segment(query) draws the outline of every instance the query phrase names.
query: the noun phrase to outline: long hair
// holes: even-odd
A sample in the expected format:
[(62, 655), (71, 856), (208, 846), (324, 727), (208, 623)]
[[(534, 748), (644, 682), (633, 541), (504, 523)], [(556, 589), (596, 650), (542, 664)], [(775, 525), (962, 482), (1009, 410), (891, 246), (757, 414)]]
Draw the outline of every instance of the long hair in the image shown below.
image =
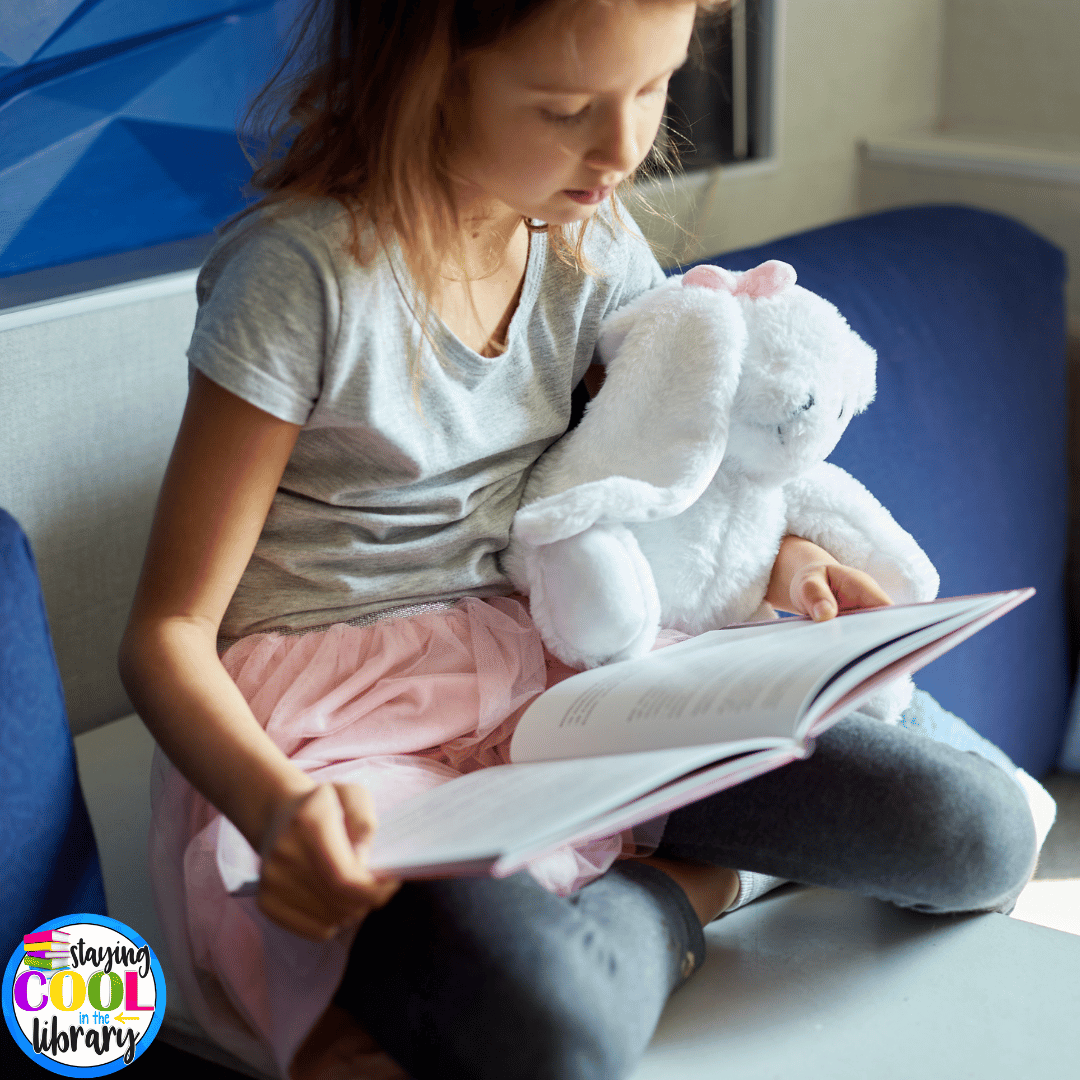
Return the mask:
[[(249, 209), (307, 196), (334, 197), (348, 214), (348, 251), (363, 265), (395, 241), (407, 255), (415, 284), (411, 294), (402, 290), (428, 341), (431, 305), (446, 258), (453, 255), (460, 230), (454, 187), (449, 170), (452, 135), (463, 130), (466, 103), (465, 64), (476, 51), (491, 47), (544, 14), (572, 11), (586, 0), (311, 0), (295, 26), (292, 45), (270, 80), (253, 101), (242, 124), (242, 141), (254, 167), (251, 186), (263, 196)], [(545, 231), (554, 254), (584, 272), (592, 272), (582, 253), (591, 218), (581, 226), (525, 224), (533, 231)], [(723, 7), (726, 0), (701, 1), (698, 13)], [(417, 375), (418, 350), (410, 352), (410, 375)], [(611, 195), (616, 221), (619, 205)]]

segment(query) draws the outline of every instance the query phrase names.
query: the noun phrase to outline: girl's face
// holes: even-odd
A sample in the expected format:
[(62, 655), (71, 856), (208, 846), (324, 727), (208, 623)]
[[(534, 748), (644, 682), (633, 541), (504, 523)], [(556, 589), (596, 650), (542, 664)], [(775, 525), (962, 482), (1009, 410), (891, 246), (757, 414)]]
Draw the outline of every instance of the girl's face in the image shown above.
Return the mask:
[(644, 160), (655, 138), (664, 111), (669, 77), (685, 61), (697, 4), (675, 0), (593, 0), (580, 6), (570, 21), (540, 20), (473, 60), (469, 70), (468, 134), (452, 165), (461, 182), (465, 205), (501, 204), (516, 214), (553, 224), (567, 224), (589, 217), (618, 184)]

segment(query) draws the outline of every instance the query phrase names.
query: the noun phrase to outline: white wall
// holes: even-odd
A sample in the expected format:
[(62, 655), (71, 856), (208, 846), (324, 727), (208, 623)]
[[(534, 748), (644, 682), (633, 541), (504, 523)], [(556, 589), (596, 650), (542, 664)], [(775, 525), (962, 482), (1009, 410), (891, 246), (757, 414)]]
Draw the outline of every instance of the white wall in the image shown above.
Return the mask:
[(861, 206), (866, 211), (927, 202), (963, 202), (1016, 218), (1064, 249), (1072, 270), (1067, 292), (1072, 333), (1080, 336), (1080, 0), (942, 0), (943, 21), (940, 118), (929, 138), (871, 142), (861, 182)]
[(944, 0), (944, 60), (941, 87), (941, 118), (943, 128), (988, 132), (1010, 132), (1042, 137), (1044, 141), (1080, 147), (1080, 0)]
[(698, 183), (690, 194), (664, 203), (697, 238), (688, 244), (669, 228), (636, 213), (649, 237), (683, 257), (737, 248), (858, 214), (856, 141), (864, 137), (931, 126), (937, 120), (942, 42), (942, 0), (780, 0), (778, 24), (783, 49), (780, 61), (778, 159), (774, 167), (741, 166), (723, 171), (711, 192)]

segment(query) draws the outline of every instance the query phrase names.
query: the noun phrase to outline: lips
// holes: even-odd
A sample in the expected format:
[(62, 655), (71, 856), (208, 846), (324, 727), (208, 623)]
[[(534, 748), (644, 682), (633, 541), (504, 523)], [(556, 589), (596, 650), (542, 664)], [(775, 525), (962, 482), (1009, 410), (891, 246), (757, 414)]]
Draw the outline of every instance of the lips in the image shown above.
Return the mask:
[(562, 192), (574, 201), (584, 205), (591, 205), (599, 203), (608, 197), (615, 188), (611, 186), (588, 189), (568, 189)]

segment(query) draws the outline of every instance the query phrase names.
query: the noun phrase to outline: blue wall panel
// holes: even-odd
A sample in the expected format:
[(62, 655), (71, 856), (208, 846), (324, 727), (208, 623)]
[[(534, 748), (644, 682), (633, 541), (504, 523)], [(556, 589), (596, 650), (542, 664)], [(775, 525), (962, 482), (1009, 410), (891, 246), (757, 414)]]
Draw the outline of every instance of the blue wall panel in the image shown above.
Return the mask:
[(252, 95), (266, 79), (280, 56), (284, 35), (300, 7), (297, 0), (0, 0), (0, 277), (205, 234), (244, 205), (241, 188), (251, 174), (235, 138), (235, 127)]

